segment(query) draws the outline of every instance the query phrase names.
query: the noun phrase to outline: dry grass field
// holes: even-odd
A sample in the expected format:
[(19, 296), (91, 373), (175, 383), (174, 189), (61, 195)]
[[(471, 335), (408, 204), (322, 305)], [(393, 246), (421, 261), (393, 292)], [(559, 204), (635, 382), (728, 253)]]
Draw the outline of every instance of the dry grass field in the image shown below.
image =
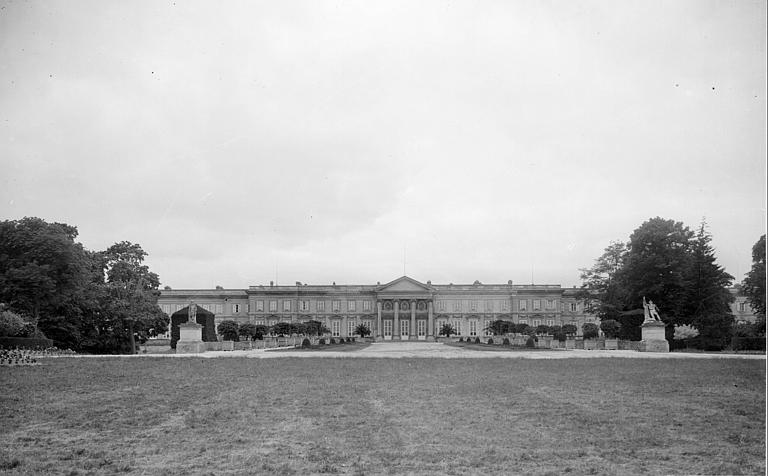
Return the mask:
[(598, 359), (537, 360), (517, 359), (281, 359), (57, 358), (34, 367), (0, 368), (0, 473), (13, 474), (386, 474), (765, 474), (765, 362), (740, 360), (666, 360)]

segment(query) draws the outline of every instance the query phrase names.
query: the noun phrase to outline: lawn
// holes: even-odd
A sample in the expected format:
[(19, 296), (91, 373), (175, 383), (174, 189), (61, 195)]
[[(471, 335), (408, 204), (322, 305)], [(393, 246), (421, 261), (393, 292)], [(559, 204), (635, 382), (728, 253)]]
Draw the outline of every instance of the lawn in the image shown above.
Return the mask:
[(36, 367), (0, 367), (0, 472), (36, 474), (275, 474), (337, 473), (502, 474), (765, 474), (765, 361), (697, 360), (575, 359), (560, 360), (496, 359), (388, 359), (105, 358), (83, 359), (45, 359)]

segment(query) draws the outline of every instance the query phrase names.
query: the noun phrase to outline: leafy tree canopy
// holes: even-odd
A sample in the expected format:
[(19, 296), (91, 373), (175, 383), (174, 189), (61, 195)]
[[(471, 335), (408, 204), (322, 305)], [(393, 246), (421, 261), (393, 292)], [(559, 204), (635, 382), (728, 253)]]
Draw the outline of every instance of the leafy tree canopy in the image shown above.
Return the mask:
[(753, 247), (752, 254), (753, 264), (742, 283), (742, 292), (747, 298), (756, 315), (764, 320), (766, 316), (766, 235), (762, 235)]

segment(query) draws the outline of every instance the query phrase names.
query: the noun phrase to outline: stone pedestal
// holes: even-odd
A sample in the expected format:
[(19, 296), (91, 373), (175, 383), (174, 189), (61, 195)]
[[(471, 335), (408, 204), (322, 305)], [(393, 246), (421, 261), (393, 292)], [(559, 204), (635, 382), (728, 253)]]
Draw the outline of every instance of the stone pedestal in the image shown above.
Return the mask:
[(179, 325), (180, 338), (176, 346), (176, 353), (201, 353), (205, 351), (205, 345), (202, 340), (202, 334), (203, 326), (195, 323), (187, 322)]
[(649, 352), (669, 352), (669, 344), (665, 337), (665, 324), (660, 321), (647, 321), (641, 326), (642, 332), (642, 340), (640, 344), (640, 351)]

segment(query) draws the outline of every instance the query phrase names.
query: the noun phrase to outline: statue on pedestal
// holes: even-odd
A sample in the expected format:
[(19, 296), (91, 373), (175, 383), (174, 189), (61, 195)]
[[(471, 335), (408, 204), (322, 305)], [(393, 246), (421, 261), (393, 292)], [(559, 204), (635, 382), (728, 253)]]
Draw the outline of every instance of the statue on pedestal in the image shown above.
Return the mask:
[(188, 321), (186, 322), (196, 324), (196, 317), (197, 305), (193, 302), (191, 302), (189, 306), (188, 317)]

